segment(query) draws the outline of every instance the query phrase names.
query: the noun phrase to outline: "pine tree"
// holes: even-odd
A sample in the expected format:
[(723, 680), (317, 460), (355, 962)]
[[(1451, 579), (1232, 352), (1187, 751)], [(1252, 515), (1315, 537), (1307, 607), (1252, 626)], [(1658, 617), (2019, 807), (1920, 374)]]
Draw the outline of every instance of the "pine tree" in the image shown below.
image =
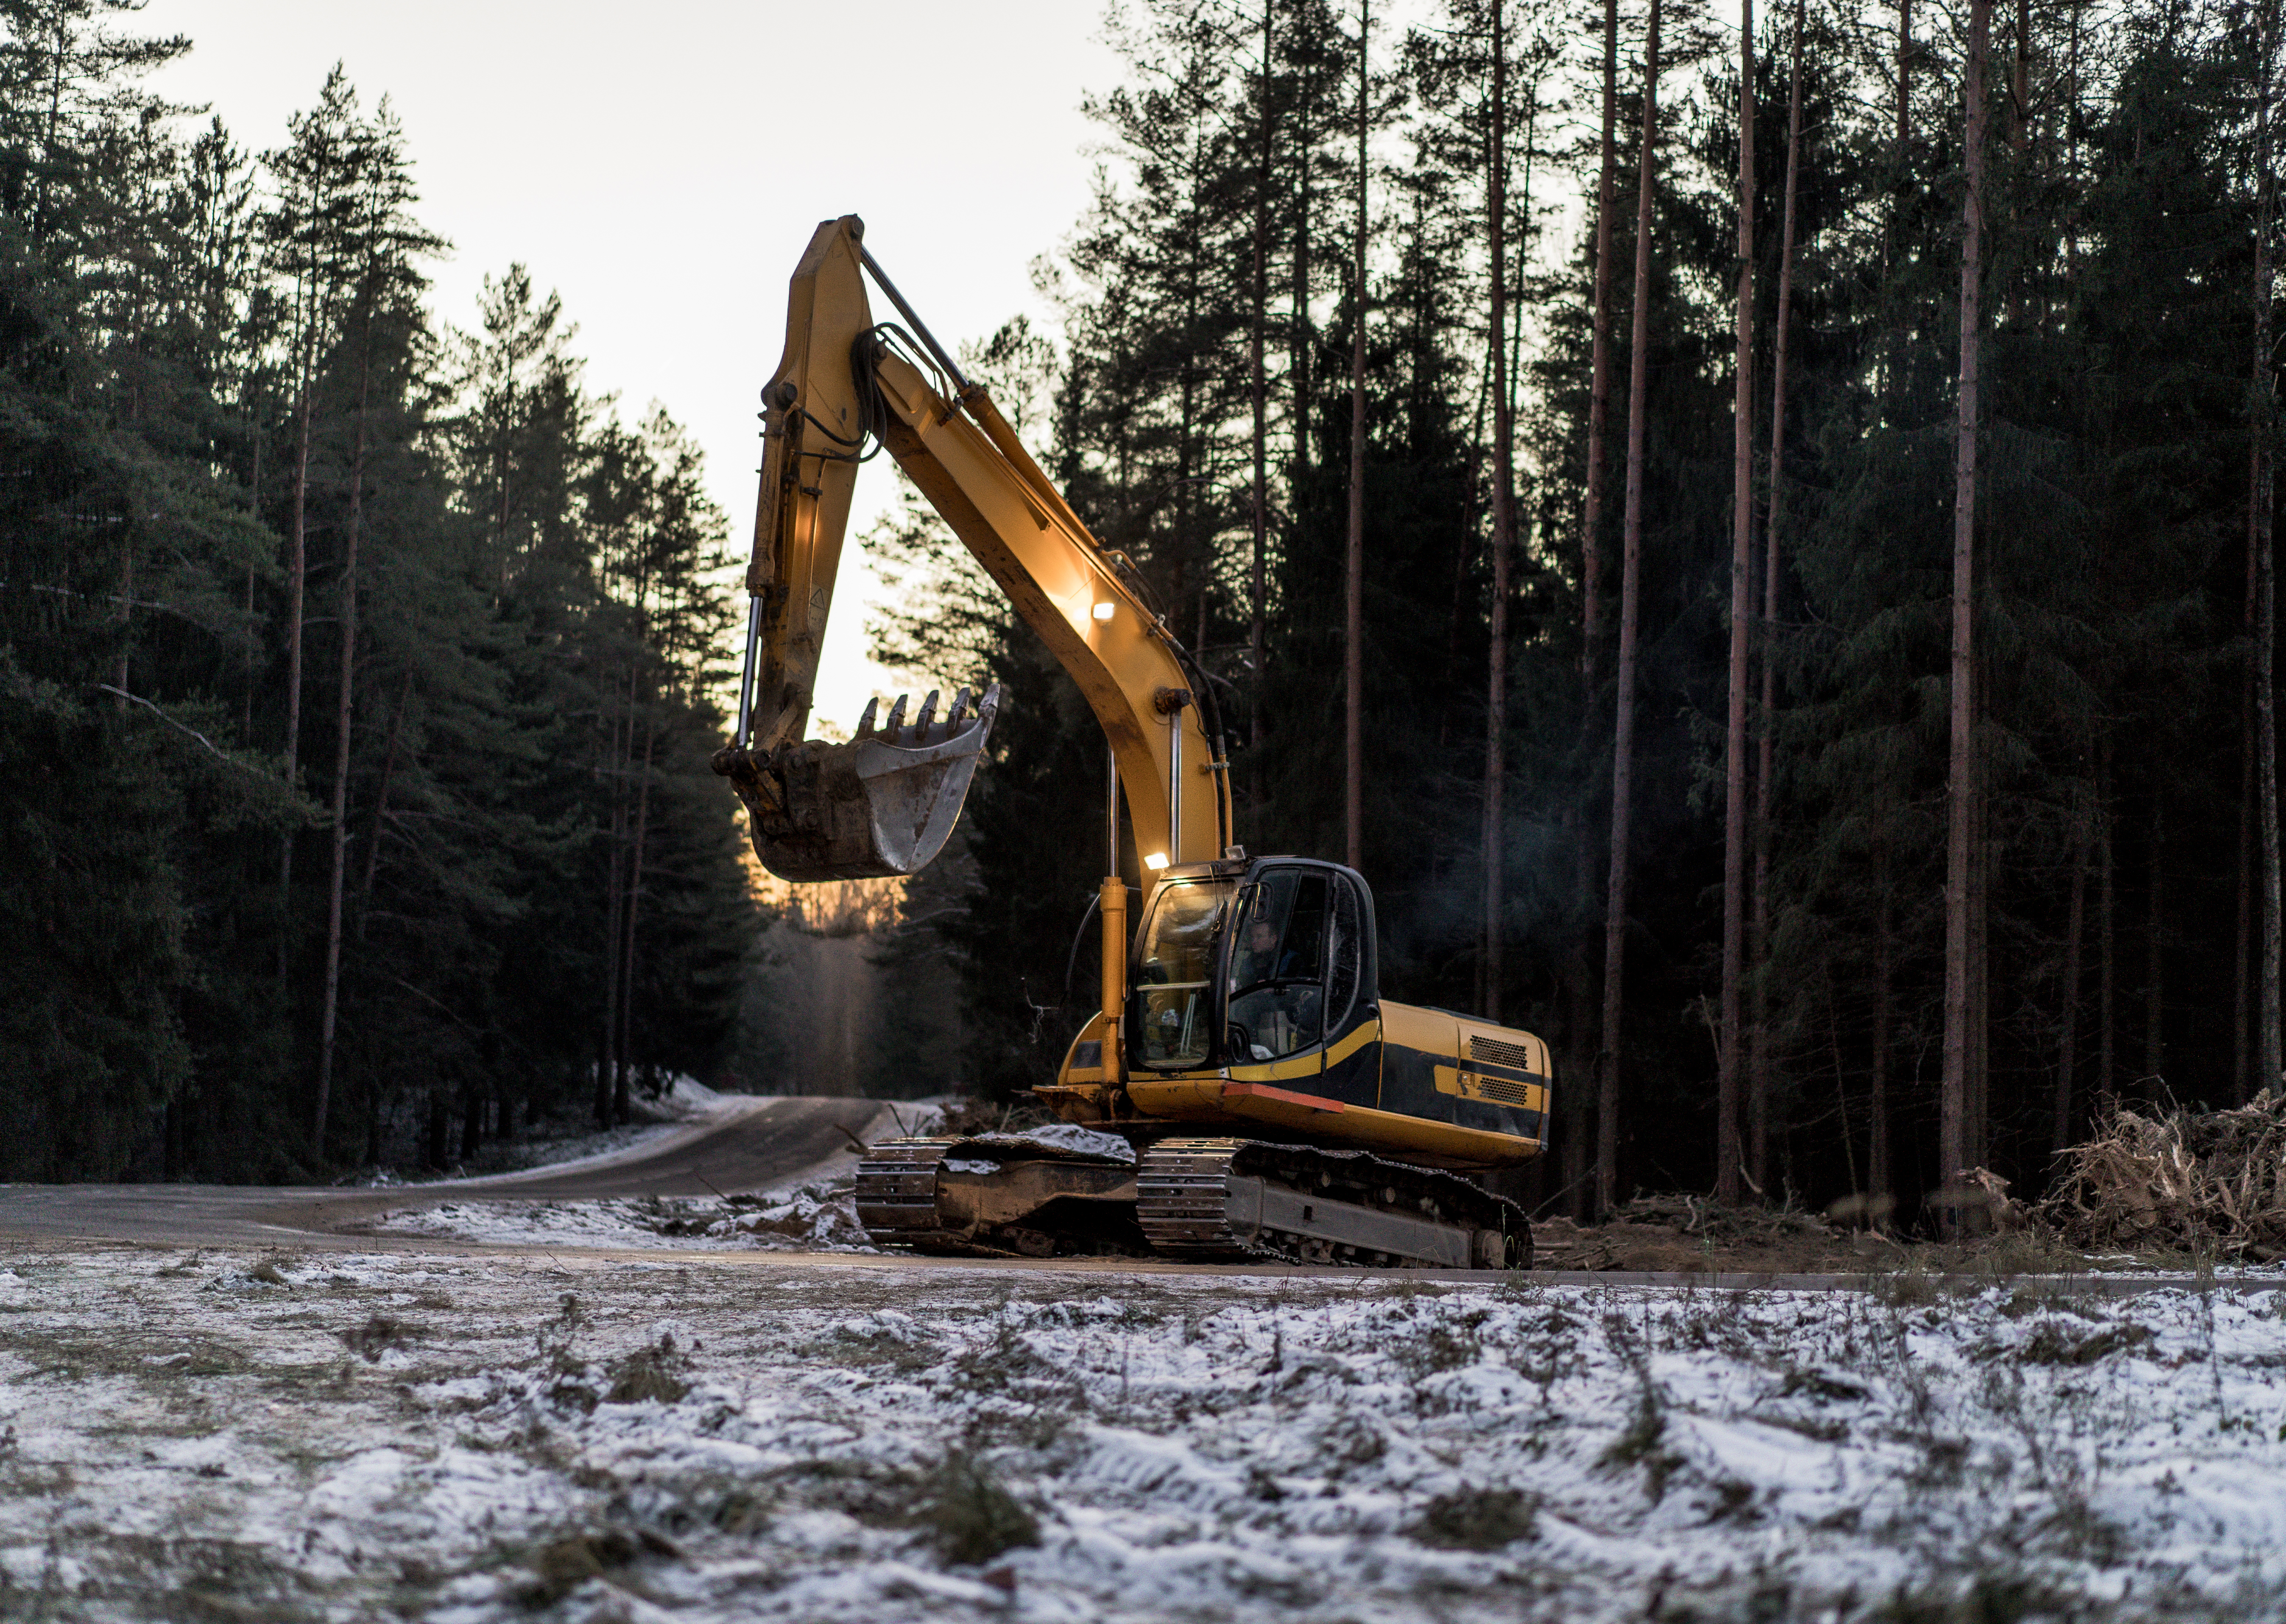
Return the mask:
[(1610, 870), (1606, 894), (1602, 1063), (1598, 1093), (1595, 1210), (1608, 1214), (1616, 1201), (1624, 994), (1623, 976), (1630, 856), (1629, 846), (1635, 737), (1636, 669), (1639, 629), (1653, 213), (1658, 144), (1657, 85), (1659, 57), (1659, 0), (1651, 0), (1647, 24), (1636, 234), (1628, 423), (1610, 831)]
[(1754, 111), (1752, 0), (1742, 0), (1740, 33), (1738, 209), (1733, 482), (1733, 540), (1730, 602), (1729, 701), (1725, 740), (1725, 836), (1723, 925), (1718, 1076), (1715, 1189), (1718, 1201), (1735, 1204), (1741, 1198), (1739, 1126), (1746, 949), (1747, 698), (1754, 507), (1753, 444)]

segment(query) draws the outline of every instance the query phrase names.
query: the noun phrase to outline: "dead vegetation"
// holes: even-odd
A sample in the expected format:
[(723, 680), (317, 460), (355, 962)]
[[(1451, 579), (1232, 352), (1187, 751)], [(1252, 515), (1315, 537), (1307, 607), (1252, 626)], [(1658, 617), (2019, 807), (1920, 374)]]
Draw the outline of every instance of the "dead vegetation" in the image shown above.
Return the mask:
[(949, 1451), (932, 1476), (917, 1507), (915, 1518), (945, 1561), (972, 1566), (990, 1561), (1015, 1548), (1038, 1545), (1041, 1529), (1037, 1516), (1007, 1489), (984, 1462), (962, 1450)]
[(1559, 1218), (1533, 1226), (1540, 1266), (1557, 1271), (1650, 1271), (1682, 1273), (1856, 1273), (1881, 1281), (1884, 1297), (1899, 1304), (1933, 1299), (1947, 1284), (1967, 1289), (2002, 1284), (2027, 1273), (2071, 1275), (2129, 1261), (2206, 1268), (2221, 1260), (2256, 1265), (2286, 1259), (2286, 1091), (2266, 1091), (2245, 1107), (2219, 1110), (2115, 1105), (2086, 1141), (2061, 1153), (2059, 1177), (2046, 1199), (2030, 1203), (2012, 1198), (2007, 1181), (1983, 1168), (1968, 1170), (1927, 1196), (1928, 1203), (1959, 1209), (1973, 1235), (1944, 1244), (1859, 1226), (1868, 1202), (1846, 1199), (1824, 1215), (1793, 1207), (1727, 1207), (1692, 1194), (1647, 1194), (1617, 1208), (1608, 1223), (1586, 1228)]
[(684, 1376), (689, 1360), (676, 1346), (671, 1335), (663, 1335), (656, 1345), (637, 1350), (615, 1361), (611, 1368), (611, 1383), (603, 1401), (616, 1404), (654, 1402), (671, 1404), (678, 1402), (690, 1392), (690, 1384)]
[(1514, 1488), (1473, 1488), (1433, 1498), (1408, 1532), (1416, 1541), (1438, 1549), (1478, 1551), (1495, 1550), (1535, 1534), (1537, 1499)]
[(1059, 1120), (1047, 1108), (1029, 1101), (1010, 1104), (1002, 1104), (963, 1095), (948, 1101), (933, 1132), (948, 1137), (965, 1137), (998, 1132), (1019, 1132), (1052, 1124)]
[(414, 1336), (414, 1328), (387, 1314), (376, 1313), (370, 1316), (363, 1326), (340, 1333), (342, 1339), (350, 1351), (370, 1363), (377, 1363), (388, 1350), (406, 1345)]
[(2018, 1352), (2021, 1362), (2056, 1366), (2082, 1367), (2092, 1365), (2111, 1354), (2137, 1347), (2153, 1340), (2153, 1332), (2140, 1324), (2121, 1323), (2083, 1334), (2059, 1321), (2051, 1320), (2039, 1326)]
[(1583, 1227), (1565, 1218), (1537, 1219), (1533, 1226), (1536, 1266), (1557, 1271), (1650, 1271), (1685, 1273), (1862, 1273), (1875, 1267), (1895, 1267), (1904, 1256), (1900, 1244), (1888, 1237), (1790, 1206), (1725, 1206), (1688, 1193), (1644, 1195), (1619, 1207), (1606, 1224)]
[(2244, 1108), (2200, 1112), (2180, 1106), (2148, 1113), (2122, 1105), (2112, 1111), (2090, 1139), (2064, 1152), (2064, 1173), (2037, 1214), (2073, 1245), (2093, 1250), (2168, 1251), (2267, 1263), (2286, 1257), (2286, 1094), (2266, 1089)]

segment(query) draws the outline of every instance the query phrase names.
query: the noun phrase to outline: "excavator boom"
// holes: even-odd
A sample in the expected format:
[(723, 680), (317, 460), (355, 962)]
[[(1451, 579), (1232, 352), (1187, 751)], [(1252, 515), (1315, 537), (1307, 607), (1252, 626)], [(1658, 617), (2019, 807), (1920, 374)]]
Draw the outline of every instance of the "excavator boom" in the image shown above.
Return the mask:
[[(1111, 745), (1139, 851), (1154, 868), (1220, 858), (1229, 840), (1230, 812), (1221, 746), (1189, 658), (1149, 607), (1132, 565), (1099, 542), (1028, 453), (983, 387), (966, 378), (863, 248), (863, 223), (853, 216), (820, 224), (792, 280), (785, 353), (763, 393), (766, 445), (748, 588), (751, 612), (737, 735), (715, 761), (749, 808), (758, 856), (773, 873), (799, 881), (912, 872), (934, 857), (950, 832), (998, 706), (996, 689), (967, 716), (958, 702), (944, 724), (930, 721), (934, 695), (916, 727), (903, 727), (902, 700), (881, 733), (866, 722), (846, 745), (803, 740), (857, 468), (873, 448), (887, 449), (1077, 682)], [(912, 329), (875, 322), (864, 280), (869, 270)]]

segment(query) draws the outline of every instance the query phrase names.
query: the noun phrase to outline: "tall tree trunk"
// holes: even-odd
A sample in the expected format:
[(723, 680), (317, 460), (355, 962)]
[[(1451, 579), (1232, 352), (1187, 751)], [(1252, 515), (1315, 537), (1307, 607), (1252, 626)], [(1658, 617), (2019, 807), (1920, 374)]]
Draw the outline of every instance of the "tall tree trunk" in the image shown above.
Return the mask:
[[(255, 666), (258, 640), (256, 629), (256, 571), (250, 564), (246, 574), (245, 608), (246, 642), (243, 674), (244, 692), (240, 739), (250, 746), (253, 739), (253, 711), (256, 683)], [(251, 510), (258, 520), (258, 503)]]
[(1352, 869), (1362, 867), (1362, 595), (1364, 562), (1365, 406), (1365, 331), (1368, 308), (1367, 240), (1368, 224), (1369, 0), (1360, 0), (1358, 74), (1357, 176), (1358, 195), (1353, 248), (1354, 323), (1352, 372), (1352, 401), (1344, 619), (1344, 816), (1345, 860)]
[[(1968, 1081), (1966, 1146), (1967, 1165), (1982, 1168), (1987, 1160), (1990, 1058), (1990, 881), (1994, 853), (1989, 836), (1989, 801), (1983, 792), (1985, 767), (1981, 749), (1972, 742), (1969, 778), (1972, 810), (1970, 852), (1970, 983)], [(1982, 716), (1984, 685), (1981, 656), (1971, 675), (1970, 716)]]
[(2147, 928), (2145, 1076), (2153, 1086), (2155, 1099), (2164, 1083), (2163, 910), (2164, 888), (2164, 798), (2155, 792), (2151, 815)]
[(1861, 1188), (1857, 1178), (1850, 1127), (1837, 995), (1833, 970), (1833, 954), (1829, 951), (1820, 956), (1828, 1017), (1829, 1046), (1833, 1064), (1839, 1134), (1851, 1198), (1860, 1196)]
[(2076, 808), (2072, 871), (2069, 897), (2065, 965), (2060, 1009), (2059, 1056), (2053, 1098), (2053, 1151), (2060, 1152), (2071, 1142), (2078, 1015), (2081, 989), (2085, 905), (2090, 840), (2084, 812)]
[(2079, 52), (2082, 6), (2085, 0), (2070, 0), (2065, 117), (2066, 153), (2066, 201), (2063, 216), (2066, 247), (2066, 274), (2068, 284), (2076, 285), (2078, 256), (2078, 206), (2077, 169), (2079, 121)]
[(1272, 177), (1273, 101), (1273, 0), (1264, 0), (1259, 118), (1262, 125), (1253, 225), (1252, 319), (1249, 338), (1249, 376), (1252, 412), (1252, 477), (1250, 587), (1249, 744), (1257, 749), (1262, 742), (1262, 699), (1266, 653), (1267, 420), (1265, 353), (1267, 313), (1268, 217)]
[(1609, 1214), (1616, 1196), (1627, 899), (1642, 540), (1643, 493), (1651, 261), (1651, 248), (1658, 133), (1656, 91), (1659, 65), (1660, 0), (1651, 0), (1648, 16), (1634, 280), (1627, 461), (1623, 516), (1620, 622), (1615, 688), (1610, 864), (1606, 897), (1601, 1082), (1599, 1089), (1595, 1203), (1598, 1215)]
[[(288, 676), (283, 777), (289, 785), (296, 784), (303, 671), (303, 604), (306, 573), (306, 498), (312, 433), (312, 397), (314, 390), (314, 355), (305, 353), (289, 524), (288, 587)], [(281, 982), (288, 973), (291, 948), (290, 892), (296, 831), (290, 824), (282, 837), (280, 877), (280, 929), (278, 967)], [(305, 351), (314, 347), (314, 338), (305, 340)]]
[(1490, 266), (1490, 335), (1494, 431), (1491, 545), (1493, 581), (1490, 613), (1487, 703), (1482, 832), (1485, 941), (1483, 1013), (1490, 1021), (1501, 1020), (1503, 971), (1504, 792), (1510, 562), (1515, 531), (1513, 473), (1514, 425), (1508, 367), (1506, 288), (1506, 48), (1503, 0), (1492, 0), (1492, 119), (1486, 193)]
[[(246, 574), (244, 682), (245, 689), (241, 740), (250, 746), (253, 740), (253, 711), (256, 686), (256, 653), (258, 643), (255, 619), (256, 571), (250, 564)], [(262, 490), (263, 437), (257, 422), (251, 423), (251, 464), (248, 511), (258, 523), (262, 514)]]
[(1767, 522), (1761, 622), (1760, 708), (1753, 816), (1754, 867), (1749, 947), (1754, 972), (1748, 1052), (1749, 1163), (1757, 1186), (1770, 1188), (1768, 1154), (1771, 1080), (1769, 1023), (1770, 879), (1774, 769), (1775, 660), (1783, 503), (1788, 347), (1801, 127), (1801, 63), (1807, 0), (1796, 0), (1790, 69), (1788, 132), (1772, 373), (1770, 510)]
[(388, 807), (404, 715), (413, 682), (413, 673), (409, 666), (401, 681), (399, 694), (393, 710), (385, 745), (371, 832), (360, 879), (356, 937), (360, 943), (365, 940), (377, 869), (378, 850), (388, 816)]
[(1873, 845), (1876, 924), (1875, 931), (1876, 979), (1869, 1102), (1870, 1123), (1867, 1182), (1870, 1210), (1878, 1224), (1885, 1226), (1893, 1209), (1888, 1085), (1892, 1038), (1893, 942), (1888, 849), (1886, 832), (1877, 830)]
[(124, 712), (129, 706), (131, 638), (130, 615), (134, 577), (134, 557), (131, 542), (122, 542), (116, 607), (111, 618), (118, 628), (118, 655), (112, 669), (112, 686), (117, 690), (112, 702), (115, 710)]
[(1307, 483), (1312, 463), (1312, 325), (1310, 313), (1312, 190), (1310, 167), (1314, 138), (1310, 120), (1312, 106), (1311, 75), (1305, 73), (1297, 97), (1297, 124), (1293, 148), (1297, 167), (1297, 186), (1291, 319), (1289, 336), (1290, 376), (1293, 401), (1294, 473), (1291, 487), (1298, 492)]
[(2274, 387), (2270, 352), (2273, 259), (2270, 240), (2275, 201), (2271, 133), (2273, 67), (2278, 27), (2277, 4), (2273, 0), (2263, 14), (2258, 114), (2253, 453), (2250, 512), (2250, 542), (2257, 567), (2257, 606), (2253, 658), (2261, 871), (2261, 959), (2257, 1006), (2258, 1083), (2266, 1091), (2280, 1088), (2282, 1069), (2280, 1018), (2281, 910), (2274, 687), (2275, 587), (2273, 542)]
[(2109, 744), (2108, 737), (2100, 744), (2095, 810), (2099, 866), (2098, 885), (2098, 934), (2099, 957), (2098, 1039), (2095, 1090), (2098, 1101), (2107, 1101), (2115, 1092), (2115, 954), (2116, 934), (2114, 847), (2109, 789)]
[(2251, 465), (2261, 456), (2258, 442), (2250, 441), (2250, 514), (2243, 628), (2250, 656), (2242, 683), (2242, 781), (2238, 811), (2239, 836), (2236, 871), (2236, 934), (2234, 963), (2235, 973), (2233, 1098), (2242, 1105), (2248, 1097), (2251, 1066), (2253, 919), (2255, 907), (2257, 746), (2253, 652), (2258, 604), (2258, 570), (2251, 509), (2260, 469)]
[(367, 441), (367, 414), (370, 379), (370, 320), (360, 360), (359, 400), (351, 472), (350, 508), (342, 563), (342, 643), (336, 724), (336, 763), (331, 804), (332, 828), (327, 925), (320, 1029), (320, 1053), (312, 1135), (312, 1152), (322, 1163), (335, 1048), (347, 849), (348, 787), (351, 764), (355, 656), (358, 627), (358, 567), (361, 527), (363, 461)]
[[(1975, 1038), (1971, 1032), (1974, 910), (1972, 844), (1976, 828), (1974, 761), (1974, 556), (1979, 413), (1985, 78), (1990, 0), (1970, 0), (1968, 50), (1965, 76), (1964, 161), (1965, 176), (1960, 299), (1959, 367), (1952, 579), (1943, 1060), (1940, 1098), (1939, 1179), (1948, 1185), (1967, 1167), (1978, 1131), (1971, 1117)], [(1948, 1234), (1959, 1232), (1959, 1206), (1947, 1206), (1939, 1218)]]
[(618, 1027), (620, 1049), (616, 1099), (617, 1113), (623, 1122), (629, 1116), (627, 1083), (633, 1066), (632, 1021), (637, 922), (645, 857), (651, 769), (657, 729), (655, 718), (647, 721), (642, 781), (639, 790), (625, 916), (621, 972), (619, 978), (620, 1007)]
[(1735, 294), (1734, 495), (1730, 590), (1728, 710), (1726, 717), (1723, 933), (1720, 1001), (1715, 1200), (1734, 1206), (1743, 1198), (1740, 1107), (1748, 833), (1746, 782), (1748, 688), (1754, 554), (1753, 405), (1754, 125), (1753, 0), (1741, 0), (1737, 286)]
[(2011, 128), (2012, 144), (2020, 157), (2029, 152), (2032, 126), (2030, 74), (2031, 20), (2030, 0), (2018, 0), (2015, 30), (2012, 87), (2013, 113)]
[(425, 1158), (427, 1167), (436, 1171), (445, 1171), (449, 1162), (448, 1117), (442, 1091), (433, 1087), (428, 1097)]
[(1618, 0), (1605, 0), (1602, 106), (1591, 343), (1591, 387), (1581, 535), (1583, 727), (1590, 727), (1601, 677), (1599, 657), (1603, 627), (1604, 564), (1601, 534), (1603, 490), (1605, 481), (1609, 405), (1612, 221), (1616, 181)]
[(1911, 106), (1910, 85), (1912, 44), (1912, 0), (1898, 0), (1898, 40), (1896, 56), (1896, 93), (1895, 123), (1895, 151), (1897, 161), (1902, 166), (1911, 135)]
[[(1613, 218), (1616, 185), (1618, 0), (1604, 0), (1603, 75), (1591, 323), (1591, 386), (1586, 468), (1580, 526), (1581, 636), (1580, 727), (1584, 760), (1595, 760), (1606, 591), (1603, 524), (1610, 402)], [(1592, 974), (1596, 865), (1591, 819), (1583, 803), (1566, 808), (1565, 820), (1574, 857), (1575, 910), (1581, 925), (1565, 957), (1565, 1028), (1578, 1076), (1601, 1067), (1596, 1042)], [(1584, 1110), (1563, 1112), (1563, 1176), (1574, 1218), (1586, 1218), (1593, 1210), (1593, 1187), (1588, 1177), (1588, 1135)]]
[(611, 717), (608, 777), (611, 796), (605, 925), (603, 943), (604, 981), (598, 1060), (595, 1109), (598, 1127), (606, 1129), (616, 1123), (619, 1090), (617, 1078), (619, 945), (623, 903), (622, 866), (625, 825), (623, 768), (629, 751), (622, 744), (620, 715)]

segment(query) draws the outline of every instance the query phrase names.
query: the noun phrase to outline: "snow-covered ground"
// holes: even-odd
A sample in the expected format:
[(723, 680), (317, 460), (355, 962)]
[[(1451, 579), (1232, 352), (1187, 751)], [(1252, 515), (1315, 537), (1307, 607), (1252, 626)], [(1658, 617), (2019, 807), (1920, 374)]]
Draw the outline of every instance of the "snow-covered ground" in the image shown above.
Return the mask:
[(855, 1211), (852, 1174), (832, 1170), (774, 1192), (725, 1200), (654, 1197), (534, 1201), (468, 1200), (384, 1213), (368, 1225), (376, 1233), (509, 1246), (695, 1250), (874, 1251)]
[(75, 1619), (776, 1620), (1761, 1620), (2276, 1619), (2286, 1559), (2286, 1298), (2222, 1290), (2058, 1301), (2001, 1289), (1946, 1297), (1916, 1277), (1885, 1293), (1746, 1294), (1374, 1279), (1106, 1273), (737, 1258), (204, 1256), (86, 1249), (18, 1257), (0, 1275), (0, 1616)]

